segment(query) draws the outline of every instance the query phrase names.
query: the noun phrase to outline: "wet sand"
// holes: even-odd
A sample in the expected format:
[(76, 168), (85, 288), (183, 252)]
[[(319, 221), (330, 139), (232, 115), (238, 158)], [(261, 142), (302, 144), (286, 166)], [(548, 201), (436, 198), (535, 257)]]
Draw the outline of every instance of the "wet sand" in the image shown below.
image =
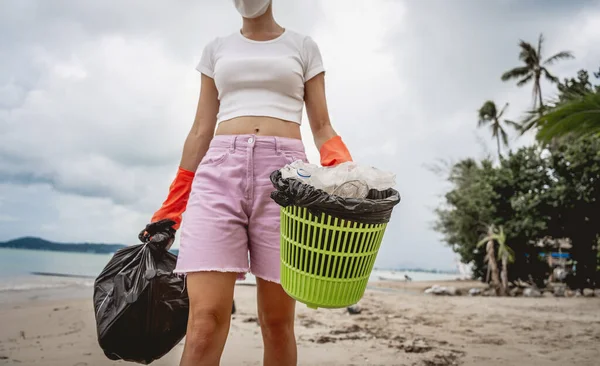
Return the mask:
[[(437, 297), (423, 294), (422, 290), (432, 283), (413, 282), (409, 283), (374, 283), (360, 304), (363, 309), (362, 314), (350, 315), (344, 310), (312, 310), (298, 303), (297, 332), (300, 365), (418, 365), (429, 366), (452, 365), (600, 365), (600, 298), (519, 298)], [(91, 366), (126, 364), (107, 360), (97, 345), (92, 301), (88, 298), (51, 300), (30, 295), (27, 300), (22, 293), (16, 302), (0, 303), (0, 365)], [(237, 286), (235, 295), (238, 312), (233, 318), (230, 334), (221, 365), (261, 365), (262, 345), (259, 327), (256, 320), (255, 287)], [(155, 365), (177, 365), (183, 347), (181, 343)], [(452, 285), (465, 288), (479, 284), (456, 280)]]

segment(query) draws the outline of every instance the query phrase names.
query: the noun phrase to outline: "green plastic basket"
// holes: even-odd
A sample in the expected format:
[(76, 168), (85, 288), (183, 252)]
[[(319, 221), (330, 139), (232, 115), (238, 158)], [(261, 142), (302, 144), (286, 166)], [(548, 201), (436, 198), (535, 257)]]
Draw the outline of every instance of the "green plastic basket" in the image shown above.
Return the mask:
[(365, 224), (339, 219), (326, 214), (314, 216), (305, 208), (295, 206), (281, 207), (281, 284), (285, 291), (296, 300), (305, 304), (310, 308), (343, 308), (357, 303), (363, 296), (386, 228), (387, 224)]

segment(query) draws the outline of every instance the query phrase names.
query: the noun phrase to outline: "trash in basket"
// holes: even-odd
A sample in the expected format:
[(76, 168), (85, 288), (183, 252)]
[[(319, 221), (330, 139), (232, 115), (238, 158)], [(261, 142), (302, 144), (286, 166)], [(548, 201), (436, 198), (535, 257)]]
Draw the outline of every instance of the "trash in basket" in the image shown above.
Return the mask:
[(367, 198), (370, 188), (379, 191), (384, 191), (395, 186), (395, 176), (393, 173), (385, 172), (375, 168), (361, 165), (354, 162), (347, 162), (331, 167), (324, 168), (298, 160), (280, 169), (282, 175), (282, 179), (292, 178), (314, 187), (320, 189), (326, 193), (340, 197), (349, 198)]
[(363, 295), (388, 223), (393, 209), (400, 201), (400, 194), (392, 188), (383, 190), (369, 189), (366, 198), (346, 198), (330, 194), (295, 178), (283, 178), (281, 170), (271, 173), (271, 181), (276, 189), (271, 195), (272, 199), (281, 206), (281, 282), (284, 289), (289, 295), (311, 307), (341, 308), (357, 303)]
[(283, 178), (280, 170), (272, 172), (270, 178), (276, 190), (271, 194), (271, 198), (283, 208), (292, 205), (305, 208), (315, 216), (325, 213), (334, 217), (350, 221), (368, 224), (379, 224), (389, 222), (393, 208), (400, 202), (400, 195), (394, 188), (383, 190), (370, 189), (366, 198), (346, 198), (331, 194), (294, 178)]

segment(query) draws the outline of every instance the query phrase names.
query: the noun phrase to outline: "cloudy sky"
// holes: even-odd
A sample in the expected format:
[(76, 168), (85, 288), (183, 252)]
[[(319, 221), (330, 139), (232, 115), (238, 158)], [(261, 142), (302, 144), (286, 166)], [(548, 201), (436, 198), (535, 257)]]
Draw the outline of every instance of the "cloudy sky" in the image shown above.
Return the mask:
[[(0, 241), (31, 235), (64, 242), (85, 241), (135, 244), (137, 234), (164, 199), (180, 158), (182, 145), (195, 113), (200, 76), (194, 69), (204, 45), (215, 36), (236, 32), (241, 22), (230, 0), (129, 1), (25, 0), (0, 0), (0, 184)], [(403, 200), (395, 212), (378, 259), (378, 266), (415, 266), (453, 269), (455, 257), (431, 228), (435, 218), (433, 211), (447, 187), (444, 180), (426, 168), (440, 159), (453, 161), (470, 156), (481, 157), (495, 150), (487, 130), (476, 130), (476, 109), (489, 98), (501, 105), (509, 101), (508, 117), (517, 118), (530, 103), (531, 89), (500, 82), (502, 72), (518, 64), (518, 39), (533, 41), (544, 32), (546, 56), (561, 50), (572, 50), (578, 59), (553, 66), (553, 73), (562, 77), (573, 75), (579, 68), (597, 69), (600, 64), (600, 0), (404, 0), (273, 0), (276, 19), (285, 27), (311, 36), (319, 43), (326, 68), (327, 94), (332, 122), (359, 162), (395, 172)], [(319, 161), (306, 123), (302, 128), (311, 161)], [(530, 136), (510, 142), (515, 147), (531, 142)], [(545, 96), (551, 96), (555, 89), (544, 84)]]

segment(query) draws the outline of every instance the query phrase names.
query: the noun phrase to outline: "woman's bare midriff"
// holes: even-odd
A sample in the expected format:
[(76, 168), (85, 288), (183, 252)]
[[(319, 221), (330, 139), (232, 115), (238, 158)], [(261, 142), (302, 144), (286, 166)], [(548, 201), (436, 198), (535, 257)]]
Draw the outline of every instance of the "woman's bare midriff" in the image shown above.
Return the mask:
[(243, 117), (237, 117), (220, 123), (217, 128), (215, 135), (245, 135), (250, 134), (260, 136), (271, 136), (287, 138), (301, 139), (300, 124), (271, 117), (245, 116)]

